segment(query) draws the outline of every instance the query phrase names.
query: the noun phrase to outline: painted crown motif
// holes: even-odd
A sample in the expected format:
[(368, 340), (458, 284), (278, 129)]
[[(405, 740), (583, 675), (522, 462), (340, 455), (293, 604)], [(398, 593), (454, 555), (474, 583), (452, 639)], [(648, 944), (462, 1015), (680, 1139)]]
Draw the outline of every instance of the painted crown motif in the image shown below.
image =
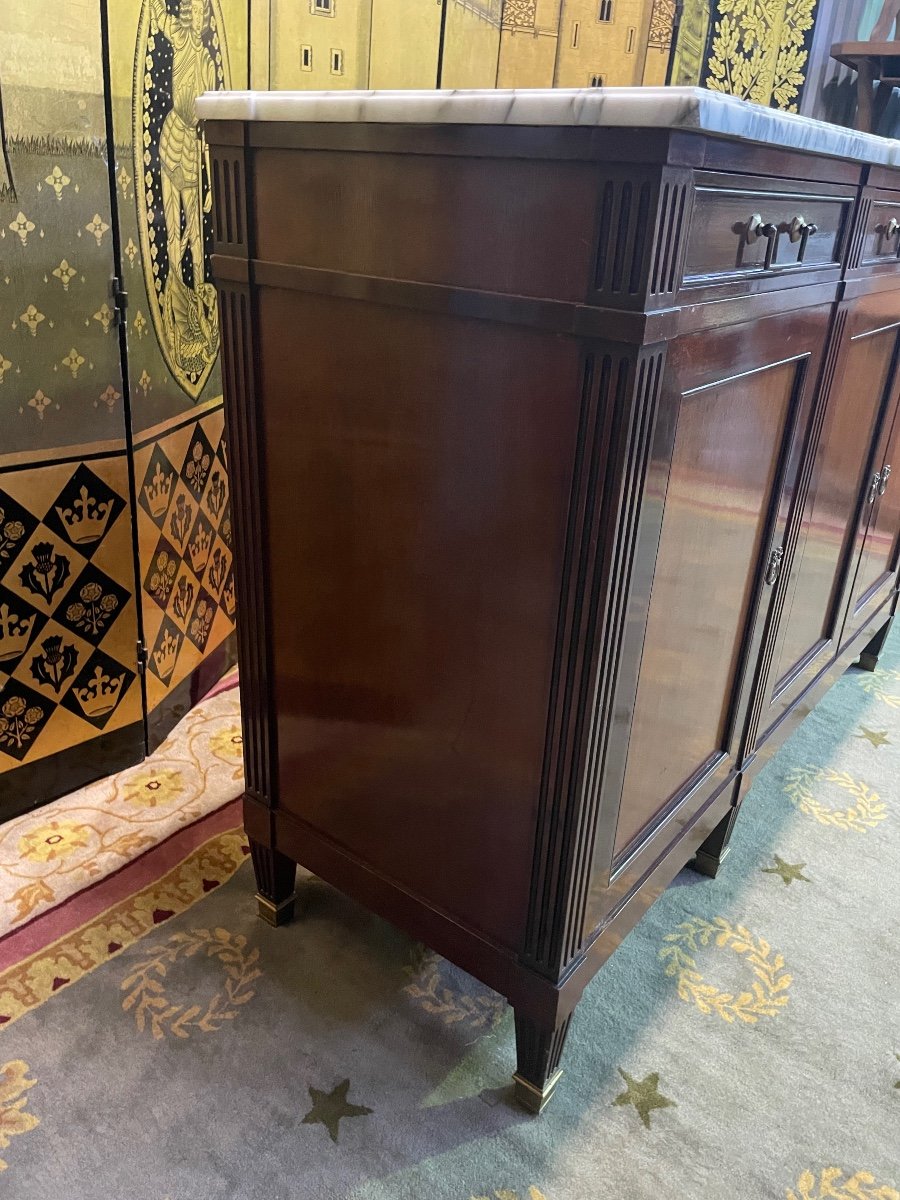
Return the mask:
[(100, 666), (96, 666), (89, 682), (85, 687), (74, 687), (72, 691), (86, 716), (93, 718), (105, 715), (113, 710), (116, 706), (125, 677), (124, 672), (117, 677), (107, 674)]
[(188, 547), (188, 552), (194, 572), (199, 576), (205, 567), (208, 560), (211, 547), (212, 537), (211, 531), (206, 527), (200, 526)]
[(234, 578), (230, 578), (223, 591), (222, 596), (222, 601), (226, 612), (230, 619), (234, 617), (236, 606), (236, 600)]
[(112, 510), (112, 501), (101, 501), (91, 496), (86, 485), (82, 485), (79, 494), (79, 498), (74, 501), (71, 507), (56, 506), (56, 511), (74, 544), (85, 544), (97, 541), (104, 535)]
[(0, 608), (0, 663), (24, 653), (28, 646), (36, 616), (33, 614), (30, 618), (22, 617), (12, 611), (7, 603), (1, 603)]
[(159, 647), (153, 651), (153, 657), (159, 677), (164, 681), (169, 677), (174, 669), (181, 638), (172, 634), (171, 630), (166, 630)]
[(152, 516), (157, 518), (164, 514), (168, 506), (174, 480), (174, 471), (167, 474), (162, 471), (161, 464), (157, 462), (155, 471), (150, 483), (144, 485), (143, 490)]

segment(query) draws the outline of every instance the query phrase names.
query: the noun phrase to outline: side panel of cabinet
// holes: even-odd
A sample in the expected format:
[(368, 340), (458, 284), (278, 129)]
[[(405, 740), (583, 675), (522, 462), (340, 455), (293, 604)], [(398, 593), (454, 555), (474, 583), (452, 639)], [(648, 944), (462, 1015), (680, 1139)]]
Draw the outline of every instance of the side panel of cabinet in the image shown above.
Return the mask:
[[(613, 846), (598, 838), (589, 924), (600, 922), (613, 894), (599, 887), (604, 867), (620, 878), (665, 818), (688, 797), (712, 796), (733, 773), (743, 708), (745, 665), (755, 654), (764, 615), (765, 567), (771, 548), (781, 542), (799, 463), (798, 443), (809, 409), (831, 311), (830, 305), (682, 338), (670, 347), (653, 471), (667, 483), (623, 790)], [(666, 850), (654, 845), (654, 858)]]
[(868, 478), (873, 437), (894, 376), (899, 326), (886, 323), (884, 295), (853, 303), (837, 313), (834, 375), (827, 372), (820, 402), (820, 428), (814, 432), (810, 484), (796, 530), (795, 547), (778, 601), (779, 618), (765, 679), (759, 682), (764, 698), (747, 750), (752, 754), (814, 678), (836, 655), (843, 620), (847, 582), (853, 578), (865, 532), (865, 520), (856, 536), (863, 491)]

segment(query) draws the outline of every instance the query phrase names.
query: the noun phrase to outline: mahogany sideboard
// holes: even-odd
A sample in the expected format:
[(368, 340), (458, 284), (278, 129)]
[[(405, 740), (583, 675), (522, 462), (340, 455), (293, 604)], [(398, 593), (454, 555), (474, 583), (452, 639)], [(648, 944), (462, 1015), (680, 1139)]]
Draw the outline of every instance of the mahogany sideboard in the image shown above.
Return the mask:
[(244, 809), (263, 917), (277, 924), (292, 915), (297, 862), (503, 993), (515, 1009), (518, 1099), (539, 1112), (556, 1086), (565, 1037), (582, 990), (628, 930), (685, 864), (716, 874), (753, 773), (851, 661), (873, 669), (897, 604), (900, 515), (900, 173), (894, 144), (704, 93), (678, 89), (580, 93), (220, 94), (200, 99), (214, 178), (215, 246), (234, 524), (246, 778)]

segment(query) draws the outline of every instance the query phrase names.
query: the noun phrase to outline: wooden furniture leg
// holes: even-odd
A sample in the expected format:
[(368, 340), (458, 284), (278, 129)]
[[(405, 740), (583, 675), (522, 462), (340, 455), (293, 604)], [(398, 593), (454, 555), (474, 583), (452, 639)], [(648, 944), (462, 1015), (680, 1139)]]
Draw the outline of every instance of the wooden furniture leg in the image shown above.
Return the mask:
[(515, 1097), (520, 1104), (534, 1114), (540, 1114), (549, 1102), (562, 1075), (562, 1070), (559, 1065), (572, 1017), (571, 1013), (564, 1018), (553, 1029), (540, 1025), (525, 1015), (515, 1012), (515, 1022), (517, 1057), (517, 1069), (514, 1075)]
[(739, 810), (739, 806), (733, 806), (700, 846), (689, 866), (696, 871), (711, 878), (715, 878), (720, 870), (723, 862), (730, 850), (730, 841)]
[(287, 923), (293, 918), (295, 907), (295, 890), (296, 862), (280, 852), (251, 839), (250, 848), (257, 888), (258, 915), (271, 926), (279, 926)]
[(861, 59), (858, 68), (858, 106), (856, 126), (858, 130), (865, 132), (873, 132), (874, 85), (877, 77), (875, 65), (871, 60)]
[(870, 672), (874, 672), (878, 664), (879, 659), (891, 627), (893, 618), (890, 619), (878, 631), (860, 654), (858, 662), (859, 667)]

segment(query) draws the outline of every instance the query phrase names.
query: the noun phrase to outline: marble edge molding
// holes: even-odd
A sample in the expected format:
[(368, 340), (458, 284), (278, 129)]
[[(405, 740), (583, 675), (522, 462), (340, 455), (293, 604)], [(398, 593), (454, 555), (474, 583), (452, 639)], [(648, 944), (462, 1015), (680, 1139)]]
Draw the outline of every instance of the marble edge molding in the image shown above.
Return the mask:
[(296, 92), (258, 91), (209, 92), (197, 98), (196, 113), (203, 120), (542, 125), (686, 129), (758, 143), (777, 144), (785, 148), (885, 165), (900, 165), (900, 142), (757, 105), (733, 96), (697, 88), (624, 88), (390, 91)]

